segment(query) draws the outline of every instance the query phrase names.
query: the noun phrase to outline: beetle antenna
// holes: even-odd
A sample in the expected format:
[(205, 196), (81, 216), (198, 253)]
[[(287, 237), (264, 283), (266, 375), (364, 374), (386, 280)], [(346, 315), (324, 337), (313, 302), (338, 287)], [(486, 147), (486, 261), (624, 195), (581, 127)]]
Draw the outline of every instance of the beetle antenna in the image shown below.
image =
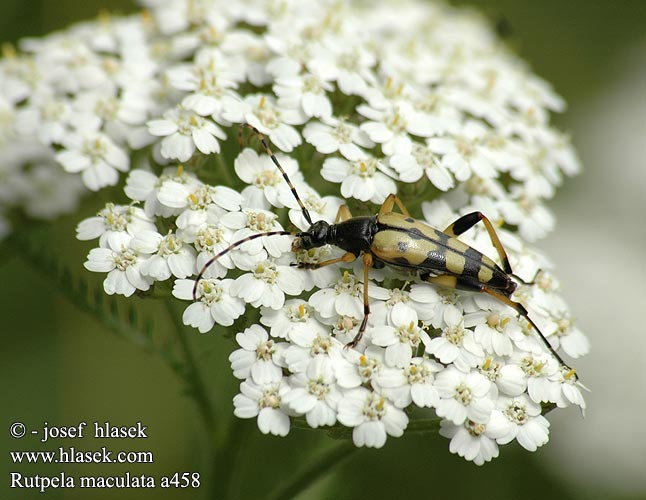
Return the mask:
[(279, 170), (290, 188), (293, 195), (302, 211), (304, 217), (310, 226), (313, 223), (309, 212), (298, 195), (294, 186), (273, 152), (264, 135), (255, 127), (247, 123), (242, 123), (238, 132), (238, 139), (241, 149), (243, 144), (242, 137), (242, 127), (246, 127), (252, 130), (258, 137), (262, 145), (273, 162)]
[(192, 294), (194, 302), (197, 300), (197, 290), (199, 283), (207, 269), (216, 261), (225, 254), (247, 242), (251, 241), (264, 236), (285, 235), (295, 235), (297, 234), (289, 231), (280, 230), (254, 234), (233, 243), (207, 261), (198, 274), (194, 284)]

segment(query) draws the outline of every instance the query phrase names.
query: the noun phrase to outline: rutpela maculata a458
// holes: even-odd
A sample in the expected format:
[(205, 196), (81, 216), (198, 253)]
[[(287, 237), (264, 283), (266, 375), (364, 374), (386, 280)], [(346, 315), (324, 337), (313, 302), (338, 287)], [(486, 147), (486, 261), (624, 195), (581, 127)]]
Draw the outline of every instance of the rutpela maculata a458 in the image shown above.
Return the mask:
[[(332, 225), (324, 220), (314, 221), (263, 134), (250, 124), (243, 124), (240, 129), (240, 144), (243, 127), (251, 129), (257, 136), (266, 152), (282, 175), (298, 204), (309, 227), (306, 231), (295, 232), (282, 230), (254, 234), (233, 243), (206, 262), (196, 278), (192, 298), (197, 299), (198, 285), (208, 267), (224, 255), (251, 240), (274, 235), (290, 235), (295, 237), (292, 243), (292, 252), (297, 252), (332, 245), (346, 252), (339, 257), (315, 263), (298, 262), (295, 266), (305, 269), (315, 269), (340, 263), (349, 264), (360, 258), (363, 264), (363, 317), (357, 334), (347, 347), (356, 347), (366, 331), (370, 310), (368, 288), (370, 269), (388, 265), (407, 269), (417, 274), (421, 280), (438, 286), (487, 294), (513, 309), (526, 320), (564, 370), (566, 377), (578, 380), (576, 371), (567, 365), (545, 337), (524, 306), (511, 298), (521, 279), (514, 275), (506, 252), (490, 220), (479, 211), (466, 214), (441, 231), (413, 218), (401, 200), (394, 193), (388, 196), (375, 216), (353, 216), (346, 205), (341, 205)], [(483, 223), (500, 259), (501, 266), (484, 254), (459, 240), (458, 237), (479, 222)]]

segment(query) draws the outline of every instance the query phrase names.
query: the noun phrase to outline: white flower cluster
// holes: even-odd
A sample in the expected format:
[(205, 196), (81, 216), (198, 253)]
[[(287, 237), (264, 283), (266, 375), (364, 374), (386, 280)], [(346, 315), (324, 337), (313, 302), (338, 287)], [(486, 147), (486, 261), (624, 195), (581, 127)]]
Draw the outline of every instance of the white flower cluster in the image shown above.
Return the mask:
[(111, 19), (106, 17), (96, 22), (87, 22), (40, 39), (28, 39), (21, 42), (22, 55), (6, 44), (0, 66), (0, 155), (3, 160), (0, 165), (0, 212), (20, 207), (28, 216), (49, 219), (74, 210), (81, 195), (118, 182), (120, 173), (129, 170), (131, 150), (151, 142), (145, 126), (146, 121), (162, 103), (152, 97), (161, 87), (158, 62), (151, 57), (151, 41), (145, 22), (140, 18)]
[[(148, 290), (157, 281), (174, 280), (173, 296), (192, 301), (194, 278), (207, 261), (233, 243), (254, 234), (283, 230), (287, 220), (302, 231), (309, 227), (289, 187), (264, 149), (231, 155), (240, 124), (249, 124), (265, 135), (314, 220), (333, 221), (345, 198), (375, 213), (388, 194), (399, 192), (406, 205), (440, 230), (465, 213), (479, 209), (496, 223), (516, 274), (536, 283), (520, 286), (515, 295), (553, 344), (574, 358), (586, 354), (589, 342), (574, 324), (547, 262), (524, 243), (543, 237), (555, 224), (544, 204), (565, 176), (576, 173), (580, 166), (567, 137), (550, 126), (550, 112), (563, 110), (562, 100), (502, 45), (478, 15), (429, 2), (361, 2), (290, 0), (143, 0), (146, 15), (101, 19), (22, 45), (26, 55), (5, 58), (0, 65), (0, 112), (12, 118), (11, 132), (36, 143), (67, 172), (80, 174), (84, 185), (93, 191), (119, 183), (119, 173), (129, 171), (124, 191), (132, 203), (111, 205), (78, 225), (78, 239), (100, 239), (84, 264), (88, 270), (106, 273), (105, 292), (126, 295)], [(287, 435), (292, 417), (303, 418), (311, 428), (338, 424), (351, 428), (356, 446), (382, 447), (388, 435), (401, 436), (411, 417), (436, 415), (442, 418), (441, 434), (451, 438), (450, 450), (480, 465), (498, 455), (498, 445), (515, 440), (532, 452), (549, 439), (544, 407), (585, 406), (576, 377), (555, 361), (524, 320), (490, 297), (439, 289), (388, 268), (371, 271), (369, 289), (371, 312), (365, 337), (354, 350), (343, 346), (354, 338), (363, 317), (363, 274), (359, 262), (310, 270), (295, 269), (294, 261), (312, 264), (342, 255), (332, 246), (292, 254), (290, 236), (259, 237), (241, 245), (212, 264), (197, 285), (197, 299), (184, 310), (183, 322), (205, 333), (216, 325), (229, 326), (244, 314), (246, 305), (260, 310), (260, 321), (236, 335), (240, 348), (229, 357), (234, 374), (243, 381), (234, 402), (237, 417), (257, 418), (261, 432)], [(486, 231), (478, 226), (460, 238), (489, 256), (497, 255)], [(207, 156), (219, 158), (218, 185), (206, 183), (199, 166)], [(147, 147), (152, 155), (151, 168), (130, 168), (132, 163)], [(17, 161), (13, 171), (22, 175), (36, 171)], [(0, 185), (0, 210), (11, 203)], [(329, 191), (337, 183), (341, 197), (319, 195)]]
[[(391, 273), (377, 272), (368, 286), (372, 311), (365, 337), (354, 350), (343, 347), (356, 336), (363, 314), (363, 285), (352, 270), (330, 266), (314, 270), (299, 270), (290, 265), (296, 260), (312, 264), (335, 255), (336, 249), (329, 247), (291, 254), (289, 236), (267, 236), (242, 244), (209, 267), (197, 288), (197, 300), (186, 308), (182, 321), (206, 333), (216, 324), (228, 326), (245, 313), (246, 303), (260, 310), (260, 321), (235, 336), (240, 348), (229, 356), (234, 376), (241, 378), (241, 393), (234, 398), (235, 414), (242, 418), (257, 417), (260, 431), (285, 436), (290, 430), (290, 417), (303, 417), (311, 428), (340, 424), (352, 428), (355, 445), (382, 447), (388, 435), (401, 436), (408, 425), (410, 409), (433, 409), (442, 420), (441, 434), (451, 438), (451, 450), (480, 465), (498, 455), (498, 446), (514, 439), (531, 452), (547, 442), (549, 422), (542, 415), (541, 404), (586, 407), (573, 374), (563, 369), (512, 310), (489, 297), (444, 290), (423, 283), (394, 287)], [(78, 224), (78, 237), (83, 240), (99, 238), (100, 246), (90, 251), (85, 267), (93, 271), (108, 273), (104, 286), (106, 293), (128, 295), (149, 289), (153, 282), (174, 278), (173, 296), (192, 301), (193, 277), (212, 256), (247, 236), (282, 229), (275, 213), (264, 208), (292, 195), (284, 182), (262, 191), (252, 182), (241, 194), (225, 186), (208, 186), (180, 167), (157, 176), (145, 170), (132, 170), (124, 189), (133, 202), (143, 202), (143, 209), (133, 205), (109, 205), (99, 214)], [(588, 352), (587, 338), (572, 324), (553, 275), (541, 270), (534, 285), (521, 286), (518, 292), (553, 343), (575, 358)], [(528, 274), (544, 263), (508, 231), (499, 230), (519, 273)], [(236, 159), (235, 170), (243, 180), (255, 172), (265, 180), (274, 173), (266, 158), (246, 148)], [(341, 200), (321, 197), (302, 181), (298, 185), (309, 194), (309, 206), (320, 208), (319, 216), (329, 220)], [(427, 205), (425, 210), (436, 217), (451, 219), (457, 217), (443, 201)], [(474, 237), (465, 240), (477, 247), (493, 250), (485, 231), (474, 230)], [(176, 228), (163, 235), (157, 232), (156, 220), (172, 219)], [(389, 289), (376, 284), (390, 279)], [(225, 278), (235, 267), (238, 277)], [(296, 219), (300, 209), (291, 209), (292, 219)]]

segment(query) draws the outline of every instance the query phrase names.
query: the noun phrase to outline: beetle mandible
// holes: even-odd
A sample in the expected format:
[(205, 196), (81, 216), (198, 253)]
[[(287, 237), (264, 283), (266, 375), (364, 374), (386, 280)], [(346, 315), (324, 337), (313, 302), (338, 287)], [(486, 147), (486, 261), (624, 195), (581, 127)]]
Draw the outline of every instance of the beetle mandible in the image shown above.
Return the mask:
[[(314, 222), (291, 181), (280, 164), (263, 134), (253, 126), (245, 123), (239, 128), (239, 141), (242, 146), (242, 127), (250, 128), (258, 137), (263, 147), (284, 178), (309, 225), (308, 230), (299, 232), (273, 231), (255, 234), (233, 243), (206, 262), (198, 274), (193, 289), (193, 299), (197, 300), (197, 287), (208, 267), (223, 255), (247, 242), (264, 236), (283, 235), (295, 236), (292, 245), (292, 252), (317, 248), (327, 244), (336, 246), (345, 251), (342, 256), (317, 263), (297, 263), (298, 268), (315, 269), (339, 263), (351, 263), (358, 258), (362, 259), (364, 272), (363, 287), (364, 315), (357, 334), (347, 347), (355, 347), (365, 332), (370, 311), (368, 292), (369, 272), (371, 267), (395, 266), (417, 271), (421, 280), (443, 287), (484, 293), (512, 308), (534, 328), (551, 354), (567, 372), (566, 377), (577, 377), (576, 371), (568, 366), (552, 346), (529, 315), (526, 307), (510, 298), (517, 286), (506, 252), (492, 224), (486, 216), (478, 211), (462, 216), (442, 231), (436, 229), (424, 222), (412, 218), (401, 200), (394, 194), (389, 195), (374, 216), (353, 216), (346, 205), (340, 205), (334, 224), (321, 220)], [(483, 223), (499, 256), (502, 267), (485, 255), (456, 238), (479, 222)], [(392, 211), (396, 206), (400, 212)]]

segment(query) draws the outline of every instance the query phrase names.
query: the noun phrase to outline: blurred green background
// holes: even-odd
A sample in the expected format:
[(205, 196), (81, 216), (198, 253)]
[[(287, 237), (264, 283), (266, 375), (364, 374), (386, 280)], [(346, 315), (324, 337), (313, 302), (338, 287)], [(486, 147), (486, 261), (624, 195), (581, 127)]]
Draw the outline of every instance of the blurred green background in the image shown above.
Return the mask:
[[(479, 0), (453, 3), (477, 6), (502, 27), (510, 43), (569, 103), (569, 111), (554, 119), (560, 127), (572, 133), (586, 168), (582, 176), (568, 181), (549, 205), (557, 214), (558, 228), (540, 245), (555, 262), (569, 303), (593, 343), (593, 354), (576, 365), (590, 387), (588, 418), (584, 419), (573, 409), (554, 416), (550, 444), (532, 455), (514, 445), (502, 448), (501, 457), (480, 468), (448, 453), (448, 441), (440, 437), (407, 436), (389, 440), (385, 450), (357, 450), (297, 498), (374, 499), (418, 498), (485, 499), (595, 499), (622, 500), (646, 498), (646, 441), (643, 437), (646, 337), (636, 312), (645, 307), (643, 247), (646, 243), (643, 215), (646, 197), (646, 1), (572, 0), (555, 1)], [(317, 433), (293, 430), (287, 439), (261, 436), (254, 421), (233, 420), (231, 399), (238, 390), (227, 361), (231, 340), (190, 330), (181, 339), (176, 336), (171, 313), (154, 317), (155, 335), (137, 340), (117, 337), (92, 316), (74, 306), (53, 279), (45, 257), (25, 258), (0, 246), (0, 329), (3, 335), (0, 380), (2, 391), (0, 430), (2, 448), (1, 499), (39, 498), (35, 491), (8, 489), (10, 471), (32, 474), (115, 475), (125, 472), (158, 476), (199, 471), (205, 484), (198, 490), (81, 490), (49, 490), (46, 499), (214, 498), (227, 487), (233, 499), (263, 498), (300, 469), (313, 449), (324, 453), (340, 444)], [(9, 437), (8, 428), (15, 421), (25, 422), (28, 429), (40, 429), (45, 421), (53, 425), (78, 425), (79, 421), (132, 425), (141, 420), (148, 428), (148, 440), (110, 441), (113, 449), (153, 451), (155, 464), (37, 466), (11, 465), (7, 450), (43, 450), (72, 445), (80, 449), (97, 448), (93, 438), (40, 445), (31, 435), (19, 441)], [(23, 36), (37, 36), (95, 16), (102, 9), (126, 13), (136, 10), (130, 1), (114, 0), (1, 0), (0, 40), (14, 42)], [(42, 228), (40, 239), (53, 247), (33, 250), (34, 255), (60, 253), (75, 276), (83, 275), (93, 287), (102, 281), (80, 267), (90, 246), (73, 238), (78, 215)], [(183, 341), (194, 355), (195, 364), (209, 389), (208, 395), (220, 433), (208, 435), (194, 399), (188, 396), (175, 359), (184, 359)], [(107, 192), (85, 204), (83, 214), (95, 212), (111, 195)], [(223, 443), (214, 457), (209, 441)]]

